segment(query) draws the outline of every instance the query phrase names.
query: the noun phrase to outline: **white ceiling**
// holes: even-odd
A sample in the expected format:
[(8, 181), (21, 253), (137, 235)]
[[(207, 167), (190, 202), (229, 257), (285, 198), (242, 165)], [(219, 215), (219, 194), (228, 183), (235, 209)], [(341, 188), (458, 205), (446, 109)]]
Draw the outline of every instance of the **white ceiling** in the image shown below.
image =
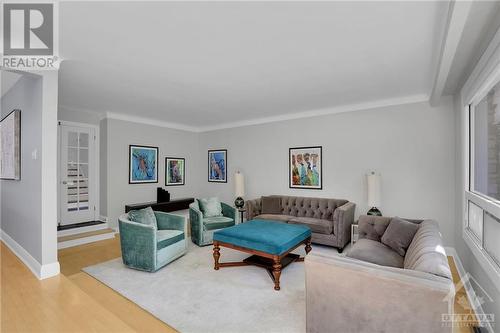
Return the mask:
[(389, 99), (424, 98), (430, 94), (444, 24), (446, 20), (448, 2), (419, 2), (184, 2), (151, 2), (147, 3), (123, 2), (64, 2), (60, 4), (60, 54), (64, 60), (60, 70), (59, 104), (73, 110), (87, 110), (137, 116), (196, 127), (208, 127), (261, 118), (283, 116), (293, 113)]

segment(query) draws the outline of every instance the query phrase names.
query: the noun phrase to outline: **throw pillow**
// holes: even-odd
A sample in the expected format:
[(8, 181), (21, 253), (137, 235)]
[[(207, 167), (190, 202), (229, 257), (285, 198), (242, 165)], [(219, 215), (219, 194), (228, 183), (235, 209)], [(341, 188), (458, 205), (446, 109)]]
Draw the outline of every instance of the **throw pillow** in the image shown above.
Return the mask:
[(281, 206), (281, 198), (279, 197), (263, 196), (261, 199), (262, 208), (261, 211), (262, 214), (280, 214), (282, 213)]
[(220, 202), (218, 198), (216, 197), (211, 197), (213, 198), (203, 199), (199, 199), (200, 208), (202, 212), (204, 217), (212, 217), (221, 216), (222, 214), (222, 207)]
[(404, 257), (408, 248), (412, 241), (416, 232), (417, 232), (419, 225), (405, 220), (398, 217), (394, 217), (390, 222), (381, 239), (381, 242), (391, 248), (399, 254)]
[(150, 225), (157, 229), (157, 222), (153, 209), (150, 207), (149, 207), (139, 210), (133, 210), (128, 213), (129, 220), (135, 222), (147, 225)]

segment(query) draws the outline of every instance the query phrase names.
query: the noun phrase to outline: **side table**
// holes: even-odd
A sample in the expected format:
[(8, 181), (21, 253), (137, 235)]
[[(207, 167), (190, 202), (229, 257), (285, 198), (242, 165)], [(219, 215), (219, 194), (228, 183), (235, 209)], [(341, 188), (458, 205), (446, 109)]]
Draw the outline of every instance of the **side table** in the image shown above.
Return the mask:
[(240, 213), (240, 223), (243, 223), (244, 221), (244, 214), (246, 211), (246, 209), (244, 208), (238, 208), (238, 212)]
[(351, 247), (358, 239), (358, 235), (359, 237), (358, 230), (358, 226), (357, 222), (356, 222), (351, 225)]

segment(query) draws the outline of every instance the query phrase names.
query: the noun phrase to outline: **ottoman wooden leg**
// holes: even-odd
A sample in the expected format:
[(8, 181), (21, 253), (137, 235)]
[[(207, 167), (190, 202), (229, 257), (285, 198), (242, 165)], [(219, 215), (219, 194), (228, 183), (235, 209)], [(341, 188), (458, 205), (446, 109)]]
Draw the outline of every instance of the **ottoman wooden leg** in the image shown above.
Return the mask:
[(280, 278), (282, 265), (281, 264), (280, 259), (278, 256), (274, 256), (273, 261), (274, 261), (273, 266), (273, 274), (275, 286), (274, 287), (275, 290), (280, 290)]
[(305, 249), (307, 255), (311, 250), (312, 249), (311, 244), (311, 238), (310, 238), (306, 240), (306, 244)]
[(214, 247), (213, 251), (214, 263), (214, 268), (215, 270), (219, 270), (219, 264), (220, 252), (220, 248), (218, 242), (213, 242)]

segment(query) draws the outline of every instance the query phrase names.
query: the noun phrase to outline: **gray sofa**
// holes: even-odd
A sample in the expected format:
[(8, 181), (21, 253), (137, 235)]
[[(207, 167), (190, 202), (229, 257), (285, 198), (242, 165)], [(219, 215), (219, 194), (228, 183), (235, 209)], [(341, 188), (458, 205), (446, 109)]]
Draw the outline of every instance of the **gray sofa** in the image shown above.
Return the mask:
[(317, 198), (274, 195), (270, 197), (280, 197), (280, 214), (262, 214), (262, 198), (246, 201), (246, 220), (257, 219), (272, 220), (295, 224), (300, 224), (309, 226), (312, 232), (312, 242), (325, 245), (337, 247), (339, 253), (350, 242), (351, 236), (351, 226), (354, 220), (355, 204), (346, 200), (338, 199)]
[(430, 220), (409, 220), (419, 225), (404, 257), (379, 242), (392, 218), (369, 216), (361, 216), (359, 220), (359, 239), (347, 252), (345, 256), (320, 254), (313, 251), (305, 258), (306, 280), (306, 320), (307, 332), (414, 332), (436, 333), (441, 332), (452, 332), (452, 327), (442, 320), (442, 316), (452, 313), (455, 292), (450, 270), (444, 250), (437, 222)]

